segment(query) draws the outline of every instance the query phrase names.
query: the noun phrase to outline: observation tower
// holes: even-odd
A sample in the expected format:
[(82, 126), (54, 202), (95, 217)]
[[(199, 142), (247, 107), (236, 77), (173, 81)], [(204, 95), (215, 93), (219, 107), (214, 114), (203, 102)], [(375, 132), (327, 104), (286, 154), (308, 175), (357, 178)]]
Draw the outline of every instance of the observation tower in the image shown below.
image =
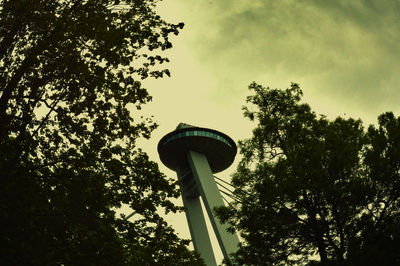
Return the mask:
[(177, 172), (179, 182), (186, 215), (195, 250), (201, 255), (207, 265), (216, 265), (216, 262), (206, 225), (205, 218), (202, 209), (200, 199), (201, 197), (224, 257), (228, 260), (228, 255), (237, 251), (239, 242), (237, 235), (227, 232), (228, 225), (220, 223), (217, 217), (214, 216), (213, 209), (224, 205), (216, 183), (215, 183), (213, 174), (225, 170), (233, 163), (237, 150), (235, 142), (228, 136), (218, 131), (211, 129), (191, 126), (186, 124), (180, 123), (176, 129), (163, 137), (158, 144), (158, 151), (161, 161), (169, 168)]

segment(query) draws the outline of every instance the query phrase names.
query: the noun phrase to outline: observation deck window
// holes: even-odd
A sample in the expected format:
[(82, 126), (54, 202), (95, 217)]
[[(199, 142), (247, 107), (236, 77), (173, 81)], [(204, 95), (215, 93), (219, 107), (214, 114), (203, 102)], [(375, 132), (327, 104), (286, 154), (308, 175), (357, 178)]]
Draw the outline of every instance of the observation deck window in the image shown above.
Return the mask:
[(226, 144), (230, 147), (232, 147), (232, 145), (228, 140), (221, 136), (215, 133), (201, 130), (186, 130), (188, 131), (177, 133), (179, 134), (174, 134), (165, 140), (164, 145), (176, 139), (184, 137), (195, 136), (201, 136), (215, 139), (222, 142)]

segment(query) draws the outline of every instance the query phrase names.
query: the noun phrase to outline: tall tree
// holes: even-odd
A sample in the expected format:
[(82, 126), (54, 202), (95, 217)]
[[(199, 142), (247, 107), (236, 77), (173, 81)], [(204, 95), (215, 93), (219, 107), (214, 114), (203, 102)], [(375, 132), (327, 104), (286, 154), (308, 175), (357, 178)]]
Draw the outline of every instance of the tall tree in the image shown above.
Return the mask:
[(238, 230), (244, 240), (239, 251), (234, 256), (234, 261), (240, 265), (400, 265), (400, 118), (396, 118), (389, 112), (379, 116), (379, 127), (371, 126), (365, 131), (360, 120), (339, 117), (332, 121), (323, 116), (317, 116), (306, 103), (301, 103), (302, 92), (297, 84), (292, 84), (289, 89), (283, 90), (266, 88), (253, 82), (248, 88), (254, 93), (247, 98), (248, 105), (244, 107), (244, 115), (256, 124), (252, 138), (238, 142), (243, 157), (232, 179), (236, 196), (241, 199), (230, 206), (218, 209), (219, 217), (231, 224), (231, 228)]
[[(169, 199), (178, 196), (176, 188), (135, 144), (137, 137), (148, 138), (156, 125), (151, 119), (131, 115), (152, 98), (142, 86), (140, 80), (150, 77), (158, 78), (170, 73), (160, 65), (169, 60), (160, 55), (161, 51), (172, 47), (169, 37), (183, 27), (182, 23), (176, 25), (165, 22), (154, 11), (157, 0), (60, 0), (56, 1), (38, 0), (0, 0), (0, 238), (0, 265), (55, 265), (171, 265), (202, 264), (198, 256), (186, 249), (188, 241), (179, 239), (158, 213), (157, 208), (175, 212), (179, 209)], [(117, 217), (115, 213), (123, 204), (128, 204), (136, 213), (133, 223)]]

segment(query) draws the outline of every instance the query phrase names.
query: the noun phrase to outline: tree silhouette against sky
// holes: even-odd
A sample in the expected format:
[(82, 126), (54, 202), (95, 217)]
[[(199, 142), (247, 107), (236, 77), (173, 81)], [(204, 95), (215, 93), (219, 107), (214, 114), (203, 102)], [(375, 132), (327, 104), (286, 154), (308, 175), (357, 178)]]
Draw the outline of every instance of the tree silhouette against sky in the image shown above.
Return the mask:
[[(202, 264), (197, 255), (186, 248), (189, 241), (179, 239), (156, 210), (161, 208), (167, 212), (179, 210), (169, 199), (179, 195), (171, 180), (167, 179), (145, 153), (136, 147), (135, 142), (138, 138), (148, 138), (156, 125), (151, 119), (141, 117), (139, 109), (152, 99), (140, 81), (148, 77), (158, 78), (170, 73), (160, 65), (169, 60), (162, 56), (162, 51), (172, 47), (169, 37), (183, 27), (183, 23), (171, 24), (161, 19), (154, 11), (156, 1), (150, 0), (141, 1), (71, 0), (58, 1), (2, 0), (0, 4), (0, 219), (1, 230), (0, 259), (2, 265), (175, 265)], [(126, 203), (137, 213), (133, 222), (117, 217), (114, 211)]]
[(247, 105), (243, 107), (245, 117), (256, 123), (252, 138), (238, 142), (243, 157), (231, 182), (236, 188), (233, 194), (240, 199), (228, 207), (218, 208), (218, 214), (223, 220), (229, 222), (232, 228), (238, 230), (244, 240), (239, 251), (233, 257), (237, 265), (400, 265), (400, 117), (395, 117), (390, 111), (379, 116), (377, 126), (370, 125), (365, 131), (360, 120), (339, 117), (332, 121), (323, 116), (317, 116), (307, 104), (301, 102), (302, 92), (296, 83), (286, 90), (273, 89), (253, 83), (248, 87), (252, 93), (247, 99)]

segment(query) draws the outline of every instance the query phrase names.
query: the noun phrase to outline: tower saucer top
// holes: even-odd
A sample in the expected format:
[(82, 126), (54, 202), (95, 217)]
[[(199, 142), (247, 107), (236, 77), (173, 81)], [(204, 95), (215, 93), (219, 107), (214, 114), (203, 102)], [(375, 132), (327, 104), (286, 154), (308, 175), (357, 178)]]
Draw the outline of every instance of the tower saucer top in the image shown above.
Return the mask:
[(235, 142), (230, 137), (225, 134), (213, 129), (197, 127), (188, 124), (180, 123), (177, 128), (177, 129), (165, 135), (158, 143), (158, 152), (161, 160), (169, 169), (176, 170), (180, 167), (185, 167), (187, 164), (187, 155), (189, 150), (190, 150), (204, 154), (207, 158), (212, 172), (215, 173), (222, 171), (229, 167), (233, 162), (237, 152), (237, 148)]

